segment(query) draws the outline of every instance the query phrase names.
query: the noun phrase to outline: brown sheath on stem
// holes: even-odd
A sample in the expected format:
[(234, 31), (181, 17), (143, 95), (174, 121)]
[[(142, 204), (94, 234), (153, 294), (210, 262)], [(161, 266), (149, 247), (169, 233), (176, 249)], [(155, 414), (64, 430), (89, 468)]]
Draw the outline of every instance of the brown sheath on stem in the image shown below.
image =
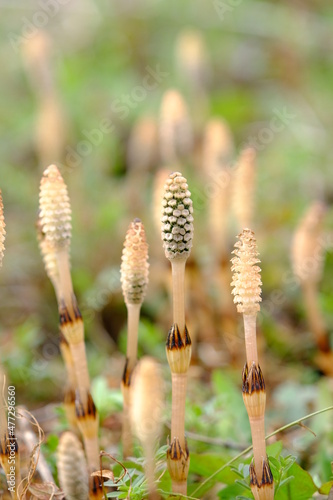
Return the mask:
[[(14, 434), (9, 435), (7, 428), (7, 421), (5, 433), (1, 435), (0, 440), (0, 462), (4, 470), (6, 476), (8, 488), (10, 492), (13, 499), (16, 500), (20, 499), (19, 492), (19, 486), (21, 482), (20, 465), (20, 456), (19, 452), (17, 439)], [(13, 461), (15, 465), (14, 470), (14, 477), (12, 477), (13, 465)]]
[(83, 437), (89, 470), (99, 470), (99, 451), (97, 435), (98, 433), (98, 414), (90, 392), (86, 392), (86, 404), (84, 404), (80, 398), (80, 393), (77, 391), (75, 403), (77, 422), (78, 426)]
[(255, 500), (274, 500), (274, 487), (273, 476), (269, 464), (267, 457), (264, 458), (262, 468), (261, 475), (262, 479), (259, 483), (254, 465), (251, 462), (250, 469), (250, 480), (251, 490)]
[(104, 500), (105, 498), (103, 486), (101, 481), (99, 477), (95, 476), (90, 476), (89, 479), (89, 500)]

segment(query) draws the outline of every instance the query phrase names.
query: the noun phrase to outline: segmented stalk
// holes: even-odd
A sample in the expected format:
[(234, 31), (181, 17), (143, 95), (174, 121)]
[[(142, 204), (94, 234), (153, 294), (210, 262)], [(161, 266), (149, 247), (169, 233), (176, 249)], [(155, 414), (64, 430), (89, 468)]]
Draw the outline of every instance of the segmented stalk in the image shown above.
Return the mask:
[(4, 248), (5, 250), (4, 244), (6, 232), (5, 228), (6, 226), (4, 218), (4, 210), (1, 189), (0, 191), (0, 267), (2, 266), (2, 262), (4, 253)]
[(259, 262), (256, 241), (253, 232), (249, 229), (244, 229), (235, 245), (234, 256), (232, 260), (233, 281), (232, 281), (234, 301), (237, 306), (237, 311), (243, 314), (247, 363), (246, 361), (242, 375), (243, 387), (242, 385), (243, 398), (249, 418), (251, 430), (254, 456), (254, 460), (250, 468), (251, 490), (256, 500), (274, 500), (274, 484), (266, 452), (264, 414), (265, 416), (266, 395), (264, 378), (258, 360), (256, 333), (256, 314), (260, 310), (261, 294), (261, 283)]
[(145, 296), (148, 284), (149, 265), (148, 260), (148, 247), (144, 227), (142, 223), (139, 219), (135, 219), (130, 225), (126, 234), (122, 256), (121, 273), (121, 279), (123, 295), (127, 308), (127, 351), (122, 383), (122, 390), (124, 406), (123, 411), (123, 450), (124, 458), (132, 454), (132, 437), (130, 419), (130, 391), (131, 377), (137, 360), (138, 332), (141, 306)]
[(173, 294), (173, 325), (169, 332), (166, 347), (166, 352), (172, 376), (172, 406), (171, 429), (171, 443), (167, 453), (167, 463), (172, 482), (173, 493), (187, 494), (187, 480), (189, 465), (189, 452), (185, 437), (185, 411), (187, 376), (191, 355), (191, 339), (186, 327), (185, 318), (185, 299), (184, 295), (185, 266), (192, 247), (193, 233), (193, 209), (186, 179), (179, 172), (171, 173), (166, 183), (162, 204), (162, 213), (161, 226), (163, 245), (166, 257), (170, 260), (172, 268)]
[(134, 371), (131, 389), (131, 418), (132, 426), (136, 435), (139, 439), (142, 445), (145, 459), (145, 472), (147, 480), (150, 499), (157, 499), (161, 497), (156, 492), (155, 471), (155, 465), (154, 452), (161, 430), (164, 405), (164, 389), (163, 380), (159, 366), (153, 358), (143, 357)]
[[(39, 224), (42, 235), (42, 252), (47, 272), (53, 277), (58, 303), (61, 332), (68, 344), (72, 363), (75, 374), (75, 387), (70, 387), (66, 395), (67, 402), (71, 402), (73, 392), (75, 388), (75, 401), (77, 422), (85, 443), (89, 469), (99, 469), (98, 422), (98, 416), (90, 392), (90, 382), (87, 364), (84, 339), (84, 326), (74, 293), (70, 271), (70, 260), (69, 255), (71, 235), (71, 210), (67, 187), (56, 165), (51, 165), (44, 171), (40, 187), (40, 201)], [(74, 379), (72, 371), (70, 367), (68, 376)]]

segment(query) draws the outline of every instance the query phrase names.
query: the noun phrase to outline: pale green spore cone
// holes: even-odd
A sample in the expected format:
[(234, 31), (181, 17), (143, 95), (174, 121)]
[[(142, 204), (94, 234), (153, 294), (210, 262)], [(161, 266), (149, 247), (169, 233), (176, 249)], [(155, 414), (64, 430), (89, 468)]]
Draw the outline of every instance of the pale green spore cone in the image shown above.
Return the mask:
[(164, 193), (162, 202), (161, 235), (163, 242), (163, 246), (166, 257), (170, 260), (180, 258), (187, 259), (191, 251), (193, 239), (193, 207), (190, 193), (186, 179), (179, 172), (175, 172), (170, 175), (165, 184), (164, 189)]

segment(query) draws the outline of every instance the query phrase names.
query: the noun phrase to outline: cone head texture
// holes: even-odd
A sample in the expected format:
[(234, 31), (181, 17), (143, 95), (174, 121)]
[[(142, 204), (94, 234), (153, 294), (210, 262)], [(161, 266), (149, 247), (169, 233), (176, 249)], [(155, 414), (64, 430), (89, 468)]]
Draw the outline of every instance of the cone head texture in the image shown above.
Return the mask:
[(139, 219), (135, 219), (130, 225), (126, 235), (122, 254), (121, 273), (121, 281), (124, 298), (127, 304), (141, 304), (145, 298), (148, 282), (149, 269), (148, 256), (148, 245), (146, 241), (146, 236), (144, 227), (142, 223)]
[(58, 169), (55, 165), (51, 165), (44, 171), (40, 186), (40, 218), (42, 231), (47, 241), (54, 247), (58, 248), (65, 247), (69, 248), (71, 235), (71, 210), (67, 187)]
[(193, 239), (193, 209), (191, 196), (186, 179), (178, 172), (174, 172), (169, 176), (164, 187), (164, 193), (162, 202), (161, 235), (163, 241), (163, 245), (166, 257), (170, 260), (177, 258), (187, 258), (191, 251)]
[(257, 264), (259, 263), (256, 240), (253, 232), (249, 229), (244, 229), (238, 237), (239, 239), (235, 245), (234, 256), (232, 259), (232, 265), (233, 279), (231, 285), (233, 288), (232, 293), (234, 296), (234, 302), (237, 306), (237, 311), (241, 313), (250, 315), (255, 314), (260, 310), (261, 294), (261, 287), (260, 268)]

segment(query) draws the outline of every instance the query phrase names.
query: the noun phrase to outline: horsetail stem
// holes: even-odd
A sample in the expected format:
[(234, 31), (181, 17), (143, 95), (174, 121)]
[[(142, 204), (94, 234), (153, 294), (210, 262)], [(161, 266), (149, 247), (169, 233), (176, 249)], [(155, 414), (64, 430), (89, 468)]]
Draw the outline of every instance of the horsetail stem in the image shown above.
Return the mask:
[(233, 280), (231, 284), (233, 288), (234, 301), (237, 306), (237, 311), (243, 314), (247, 363), (244, 367), (242, 375), (243, 384), (242, 389), (244, 402), (249, 418), (253, 443), (254, 463), (251, 467), (251, 489), (256, 500), (270, 500), (274, 498), (274, 485), (266, 453), (264, 416), (265, 412), (266, 399), (265, 384), (261, 369), (258, 360), (256, 333), (256, 314), (260, 310), (261, 294), (261, 280), (257, 246), (253, 231), (244, 228), (235, 245), (234, 255), (232, 262)]
[(318, 347), (321, 351), (326, 352), (330, 350), (328, 333), (322, 313), (319, 306), (318, 285), (322, 277), (324, 262), (324, 249), (322, 241), (323, 233), (323, 223), (326, 210), (325, 206), (319, 202), (314, 202), (309, 208), (297, 228), (293, 239), (292, 250), (292, 261), (294, 274), (299, 279), (302, 289), (305, 305), (305, 310), (310, 328), (316, 340)]
[[(18, 489), (21, 482), (20, 467), (20, 457), (17, 439), (15, 436), (14, 431), (8, 429), (8, 421), (6, 407), (6, 402), (1, 399), (0, 404), (0, 462), (5, 472), (8, 484), (9, 490), (13, 499), (19, 499), (19, 494)], [(1, 189), (0, 192), (0, 266), (1, 268), (5, 248), (4, 244), (6, 232), (5, 228), (6, 226), (4, 218), (4, 209)], [(9, 483), (12, 481), (11, 464), (13, 460), (13, 452), (15, 456), (15, 476), (14, 487)], [(1, 389), (3, 386), (1, 383)]]
[(123, 294), (127, 309), (127, 342), (126, 363), (124, 369), (122, 383), (122, 389), (124, 406), (123, 419), (123, 453), (125, 457), (132, 453), (132, 437), (129, 412), (130, 412), (130, 389), (131, 377), (137, 360), (138, 332), (141, 306), (145, 296), (148, 284), (149, 265), (148, 262), (148, 246), (146, 240), (145, 230), (143, 224), (139, 219), (135, 219), (130, 225), (126, 234), (122, 256), (121, 271), (121, 281)]
[(1, 189), (0, 191), (0, 267), (2, 266), (2, 262), (4, 253), (4, 248), (5, 250), (4, 244), (6, 232), (5, 228), (6, 226), (4, 218), (4, 210)]
[(164, 399), (163, 380), (158, 363), (152, 358), (144, 357), (139, 362), (134, 372), (131, 388), (131, 419), (133, 430), (140, 441), (142, 445), (145, 458), (145, 472), (148, 485), (149, 497), (151, 500), (160, 498), (156, 490), (154, 450), (161, 430), (164, 404)]
[(191, 196), (186, 179), (178, 172), (170, 174), (166, 182), (162, 205), (162, 213), (161, 226), (163, 245), (166, 257), (170, 260), (172, 268), (173, 294), (173, 325), (169, 332), (166, 347), (166, 352), (172, 376), (172, 406), (171, 429), (171, 443), (167, 453), (168, 468), (172, 481), (173, 492), (187, 494), (187, 478), (189, 466), (189, 453), (185, 437), (185, 411), (187, 376), (191, 355), (191, 340), (185, 324), (185, 300), (184, 293), (186, 260), (189, 256), (192, 247), (193, 233), (193, 210)]
[[(84, 440), (89, 468), (94, 469), (99, 468), (98, 424), (98, 416), (90, 392), (90, 384), (84, 340), (84, 327), (82, 319), (73, 290), (70, 268), (69, 254), (71, 235), (71, 210), (67, 187), (56, 165), (51, 165), (44, 171), (40, 187), (40, 210), (39, 214), (40, 226), (43, 237), (43, 245), (42, 250), (45, 263), (52, 262), (52, 277), (56, 276), (55, 285), (59, 311), (61, 332), (68, 343), (75, 374), (75, 400), (77, 423)], [(69, 397), (73, 393), (70, 388)]]
[(88, 500), (88, 475), (86, 462), (81, 443), (75, 435), (69, 432), (65, 432), (60, 438), (57, 453), (57, 463), (59, 483), (68, 500)]

